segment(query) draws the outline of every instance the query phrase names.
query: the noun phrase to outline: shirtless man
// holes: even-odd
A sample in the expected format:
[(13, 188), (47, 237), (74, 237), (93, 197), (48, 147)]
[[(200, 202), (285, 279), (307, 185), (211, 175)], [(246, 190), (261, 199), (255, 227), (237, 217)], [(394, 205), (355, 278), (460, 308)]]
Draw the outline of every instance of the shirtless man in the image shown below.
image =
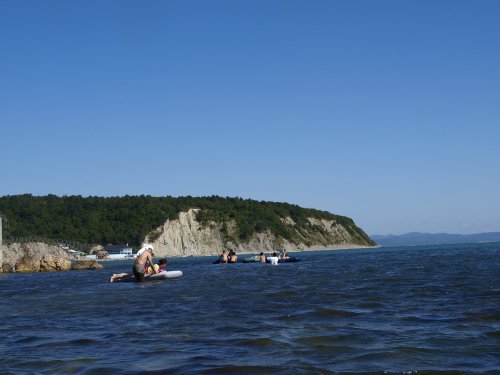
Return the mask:
[(219, 258), (219, 263), (227, 264), (228, 262), (228, 256), (225, 249), (224, 251), (223, 249), (223, 251)]
[(236, 252), (237, 251), (233, 250), (229, 253), (229, 256), (228, 263), (237, 263), (237, 257)]
[(149, 263), (150, 268), (155, 275), (157, 272), (153, 265), (152, 255), (153, 249), (152, 245), (147, 245), (144, 247), (144, 251), (139, 251), (134, 263), (133, 270), (134, 275), (137, 281), (141, 282), (144, 281), (145, 267), (146, 263)]

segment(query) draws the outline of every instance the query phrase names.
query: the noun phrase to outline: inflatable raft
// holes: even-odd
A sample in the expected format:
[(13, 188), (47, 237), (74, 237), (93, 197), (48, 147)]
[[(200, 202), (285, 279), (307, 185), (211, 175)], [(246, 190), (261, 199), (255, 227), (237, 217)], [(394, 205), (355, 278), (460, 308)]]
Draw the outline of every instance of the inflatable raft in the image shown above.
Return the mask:
[(267, 257), (266, 260), (267, 263), (272, 263), (271, 259), (269, 258), (278, 258), (278, 263), (287, 263), (296, 262), (300, 261), (300, 258), (296, 258), (296, 257), (291, 256), (286, 258), (272, 257)]
[(244, 263), (253, 263), (260, 262), (260, 258), (257, 254), (257, 256), (249, 257), (250, 258), (245, 258), (241, 261)]
[[(171, 279), (175, 279), (180, 277), (183, 275), (182, 271), (178, 270), (174, 270), (176, 271), (163, 271), (156, 274), (150, 275), (146, 275), (144, 279), (144, 281), (157, 281)], [(135, 276), (134, 275), (130, 275), (121, 278), (117, 278), (112, 281), (113, 282), (136, 282)]]
[[(300, 260), (301, 259), (292, 256), (284, 258), (268, 256), (267, 258), (266, 256), (266, 263), (269, 263), (274, 264), (279, 263), (296, 262)], [(247, 258), (243, 259), (242, 263), (255, 263), (260, 262), (260, 257), (258, 256), (254, 256)]]
[(182, 271), (178, 270), (174, 270), (176, 271), (163, 271), (156, 274), (145, 276), (145, 279), (150, 280), (156, 280), (175, 279), (180, 277), (183, 275)]

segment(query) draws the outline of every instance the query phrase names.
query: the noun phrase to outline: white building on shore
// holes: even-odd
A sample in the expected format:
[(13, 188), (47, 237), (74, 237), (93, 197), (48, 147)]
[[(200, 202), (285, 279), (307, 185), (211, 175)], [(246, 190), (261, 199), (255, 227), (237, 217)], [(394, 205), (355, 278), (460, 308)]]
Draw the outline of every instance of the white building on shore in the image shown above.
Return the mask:
[(132, 247), (127, 244), (125, 245), (109, 245), (104, 248), (104, 251), (108, 254), (107, 257), (109, 259), (118, 259), (133, 258), (133, 251)]

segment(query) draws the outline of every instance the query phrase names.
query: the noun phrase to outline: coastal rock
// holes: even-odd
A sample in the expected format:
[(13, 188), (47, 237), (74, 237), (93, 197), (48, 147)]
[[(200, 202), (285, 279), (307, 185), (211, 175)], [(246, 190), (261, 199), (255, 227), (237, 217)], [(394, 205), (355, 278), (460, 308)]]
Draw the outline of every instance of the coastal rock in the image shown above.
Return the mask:
[(41, 256), (32, 248), (26, 247), (24, 252), (21, 257), (17, 262), (16, 267), (15, 265), (16, 272), (39, 272), (40, 266)]
[(3, 272), (40, 272), (61, 271), (70, 269), (72, 256), (64, 250), (56, 246), (51, 246), (44, 243), (15, 243), (8, 246), (4, 246), (2, 269)]
[(77, 260), (79, 261), (74, 261), (70, 268), (73, 270), (84, 270), (101, 269), (104, 267), (95, 260)]
[(71, 269), (71, 261), (51, 254), (44, 254), (40, 260), (40, 265), (39, 272), (43, 272), (66, 271)]

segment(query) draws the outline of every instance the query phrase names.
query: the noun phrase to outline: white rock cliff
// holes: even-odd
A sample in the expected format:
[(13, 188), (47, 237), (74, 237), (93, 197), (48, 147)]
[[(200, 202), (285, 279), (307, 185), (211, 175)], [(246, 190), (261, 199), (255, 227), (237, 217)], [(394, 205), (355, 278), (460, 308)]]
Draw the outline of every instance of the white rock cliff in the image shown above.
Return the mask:
[[(187, 212), (181, 212), (178, 219), (166, 221), (163, 226), (159, 227), (145, 238), (145, 242), (152, 243), (155, 247), (155, 257), (173, 257), (219, 255), (224, 249), (231, 248), (240, 253), (247, 253), (270, 252), (282, 249), (289, 251), (297, 251), (356, 248), (369, 247), (363, 240), (351, 234), (346, 228), (332, 220), (309, 218), (310, 230), (298, 229), (291, 218), (286, 218), (282, 221), (295, 230), (301, 240), (296, 243), (277, 237), (272, 232), (256, 233), (248, 242), (238, 243), (226, 242), (221, 232), (222, 223), (212, 223), (202, 226), (196, 219), (196, 209), (192, 209)], [(229, 231), (236, 229), (234, 222), (229, 226)]]

